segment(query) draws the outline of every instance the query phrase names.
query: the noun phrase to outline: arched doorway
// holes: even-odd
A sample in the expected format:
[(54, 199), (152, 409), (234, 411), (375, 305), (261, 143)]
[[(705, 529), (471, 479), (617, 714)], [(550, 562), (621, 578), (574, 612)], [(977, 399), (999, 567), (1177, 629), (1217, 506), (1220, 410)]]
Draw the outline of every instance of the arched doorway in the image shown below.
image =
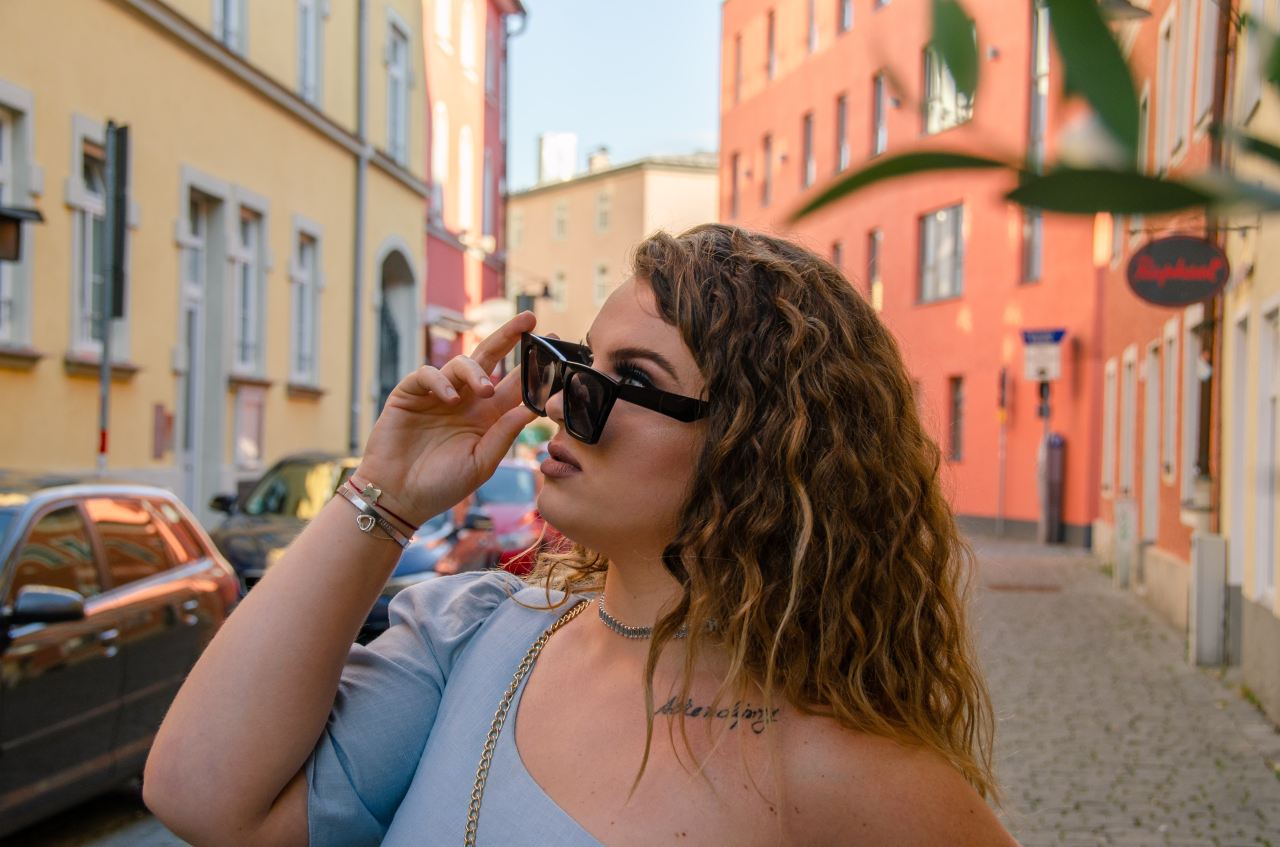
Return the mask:
[(380, 263), (380, 291), (377, 334), (377, 375), (375, 420), (387, 398), (401, 378), (415, 367), (416, 331), (418, 324), (413, 270), (401, 249), (392, 249)]

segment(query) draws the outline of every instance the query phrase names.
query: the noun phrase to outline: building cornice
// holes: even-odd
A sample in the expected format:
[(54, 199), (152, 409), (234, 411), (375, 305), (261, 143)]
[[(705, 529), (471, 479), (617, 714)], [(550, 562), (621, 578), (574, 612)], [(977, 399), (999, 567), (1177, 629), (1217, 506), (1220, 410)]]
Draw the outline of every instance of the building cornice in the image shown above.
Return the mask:
[(507, 194), (508, 201), (523, 199), (527, 197), (568, 189), (604, 178), (621, 176), (636, 171), (672, 171), (718, 175), (719, 167), (718, 163), (705, 163), (697, 161), (692, 157), (650, 157), (593, 172), (584, 173), (567, 180), (545, 183)]
[(425, 182), (378, 151), (366, 147), (357, 136), (339, 125), (333, 119), (309, 104), (288, 88), (243, 58), (229, 50), (210, 34), (161, 0), (114, 0), (131, 9), (157, 28), (226, 73), (237, 81), (354, 156), (367, 155), (375, 166), (414, 192), (424, 197), (429, 195)]

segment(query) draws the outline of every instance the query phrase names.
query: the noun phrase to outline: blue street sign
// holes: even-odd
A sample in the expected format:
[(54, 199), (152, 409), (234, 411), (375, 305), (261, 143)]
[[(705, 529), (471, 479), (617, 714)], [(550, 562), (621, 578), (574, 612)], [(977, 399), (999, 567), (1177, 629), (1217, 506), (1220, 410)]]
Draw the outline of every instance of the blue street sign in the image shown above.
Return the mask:
[(1060, 328), (1056, 329), (1032, 330), (1022, 330), (1023, 343), (1028, 345), (1037, 344), (1059, 344), (1062, 340), (1066, 332), (1066, 328)]

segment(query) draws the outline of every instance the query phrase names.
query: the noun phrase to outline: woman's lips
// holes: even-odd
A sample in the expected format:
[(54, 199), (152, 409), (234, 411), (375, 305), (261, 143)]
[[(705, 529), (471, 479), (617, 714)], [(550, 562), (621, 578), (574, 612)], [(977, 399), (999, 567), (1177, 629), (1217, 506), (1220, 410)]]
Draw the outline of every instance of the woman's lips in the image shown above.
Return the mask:
[(561, 443), (554, 441), (548, 444), (548, 451), (549, 457), (542, 464), (540, 469), (547, 479), (557, 479), (581, 473), (581, 467), (570, 451)]
[(581, 465), (567, 448), (561, 443), (553, 441), (548, 444), (548, 452), (551, 459), (563, 464), (571, 466), (578, 470), (581, 470)]

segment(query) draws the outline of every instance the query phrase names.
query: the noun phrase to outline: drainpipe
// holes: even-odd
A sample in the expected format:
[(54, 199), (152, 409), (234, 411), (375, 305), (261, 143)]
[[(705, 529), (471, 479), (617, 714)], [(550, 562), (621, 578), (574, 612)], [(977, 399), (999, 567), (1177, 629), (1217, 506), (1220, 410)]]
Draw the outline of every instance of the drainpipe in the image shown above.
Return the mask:
[(366, 209), (366, 183), (370, 152), (367, 136), (367, 0), (358, 0), (357, 15), (357, 50), (356, 63), (357, 97), (356, 133), (359, 149), (356, 160), (353, 247), (353, 286), (351, 376), (348, 451), (352, 456), (361, 450), (361, 420), (362, 400), (361, 391), (363, 360), (363, 322), (365, 313), (364, 240)]

